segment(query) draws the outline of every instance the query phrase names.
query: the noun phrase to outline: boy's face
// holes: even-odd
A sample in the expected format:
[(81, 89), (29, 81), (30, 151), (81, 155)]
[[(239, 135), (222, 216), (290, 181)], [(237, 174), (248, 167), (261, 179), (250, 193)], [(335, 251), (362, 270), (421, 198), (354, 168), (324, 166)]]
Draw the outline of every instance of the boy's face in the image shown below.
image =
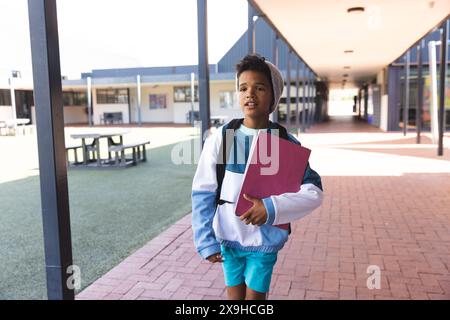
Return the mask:
[(273, 95), (270, 83), (264, 74), (260, 72), (251, 70), (248, 70), (241, 73), (238, 80), (239, 86), (239, 103), (245, 117), (248, 117), (256, 119), (267, 118), (270, 113), (270, 106), (273, 99)]

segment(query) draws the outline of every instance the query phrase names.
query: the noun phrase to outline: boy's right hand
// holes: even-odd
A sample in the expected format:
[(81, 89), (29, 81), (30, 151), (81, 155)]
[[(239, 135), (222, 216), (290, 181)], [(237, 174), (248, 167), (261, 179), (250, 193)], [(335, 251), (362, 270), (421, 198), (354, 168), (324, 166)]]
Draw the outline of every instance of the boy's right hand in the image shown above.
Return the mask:
[(221, 253), (216, 253), (212, 255), (207, 258), (208, 261), (212, 263), (223, 262), (224, 260), (223, 255), (222, 257)]

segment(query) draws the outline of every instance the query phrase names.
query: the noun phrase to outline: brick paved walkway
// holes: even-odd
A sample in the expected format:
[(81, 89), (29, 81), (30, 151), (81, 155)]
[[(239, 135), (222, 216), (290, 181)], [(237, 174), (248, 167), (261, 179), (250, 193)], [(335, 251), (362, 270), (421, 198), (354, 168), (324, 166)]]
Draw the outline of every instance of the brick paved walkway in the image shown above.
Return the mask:
[[(313, 150), (311, 164), (322, 176), (325, 193), (323, 205), (309, 216), (293, 224), (293, 232), (287, 244), (280, 253), (274, 272), (269, 299), (450, 299), (450, 149), (446, 146), (445, 157), (436, 157), (436, 147), (430, 144), (430, 139), (424, 136), (422, 145), (415, 145), (414, 133), (404, 137), (399, 133), (385, 133), (363, 124), (336, 119), (330, 123), (316, 126), (301, 138), (302, 143)], [(221, 265), (201, 261), (194, 249), (189, 214), (160, 235), (152, 240), (79, 294), (76, 299), (226, 299)], [(381, 269), (381, 288), (369, 290), (367, 286), (367, 268), (373, 264)]]

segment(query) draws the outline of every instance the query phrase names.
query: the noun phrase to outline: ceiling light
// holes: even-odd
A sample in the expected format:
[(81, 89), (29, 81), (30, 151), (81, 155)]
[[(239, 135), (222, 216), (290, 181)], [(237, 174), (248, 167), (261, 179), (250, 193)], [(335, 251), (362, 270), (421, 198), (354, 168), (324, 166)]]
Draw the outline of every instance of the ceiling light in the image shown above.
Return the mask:
[(345, 50), (344, 53), (352, 53), (355, 51), (351, 50)]
[(343, 77), (348, 77), (348, 74), (343, 74)]
[(364, 7), (352, 7), (348, 9), (347, 10), (348, 13), (357, 12), (357, 13), (360, 12), (364, 12), (365, 8), (364, 10)]
[(350, 69), (352, 67), (348, 66), (344, 66), (344, 69)]

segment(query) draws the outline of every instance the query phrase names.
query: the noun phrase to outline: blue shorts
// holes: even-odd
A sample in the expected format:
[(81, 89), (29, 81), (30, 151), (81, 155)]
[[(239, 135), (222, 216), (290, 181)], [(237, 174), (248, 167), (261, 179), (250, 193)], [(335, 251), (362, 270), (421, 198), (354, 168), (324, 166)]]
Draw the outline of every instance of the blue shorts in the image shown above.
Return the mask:
[(244, 283), (251, 289), (261, 293), (265, 293), (269, 291), (273, 268), (277, 260), (277, 252), (270, 253), (260, 252), (253, 252), (241, 250), (236, 248), (232, 248), (221, 245), (221, 253), (224, 258), (223, 269), (226, 286), (236, 286)]

